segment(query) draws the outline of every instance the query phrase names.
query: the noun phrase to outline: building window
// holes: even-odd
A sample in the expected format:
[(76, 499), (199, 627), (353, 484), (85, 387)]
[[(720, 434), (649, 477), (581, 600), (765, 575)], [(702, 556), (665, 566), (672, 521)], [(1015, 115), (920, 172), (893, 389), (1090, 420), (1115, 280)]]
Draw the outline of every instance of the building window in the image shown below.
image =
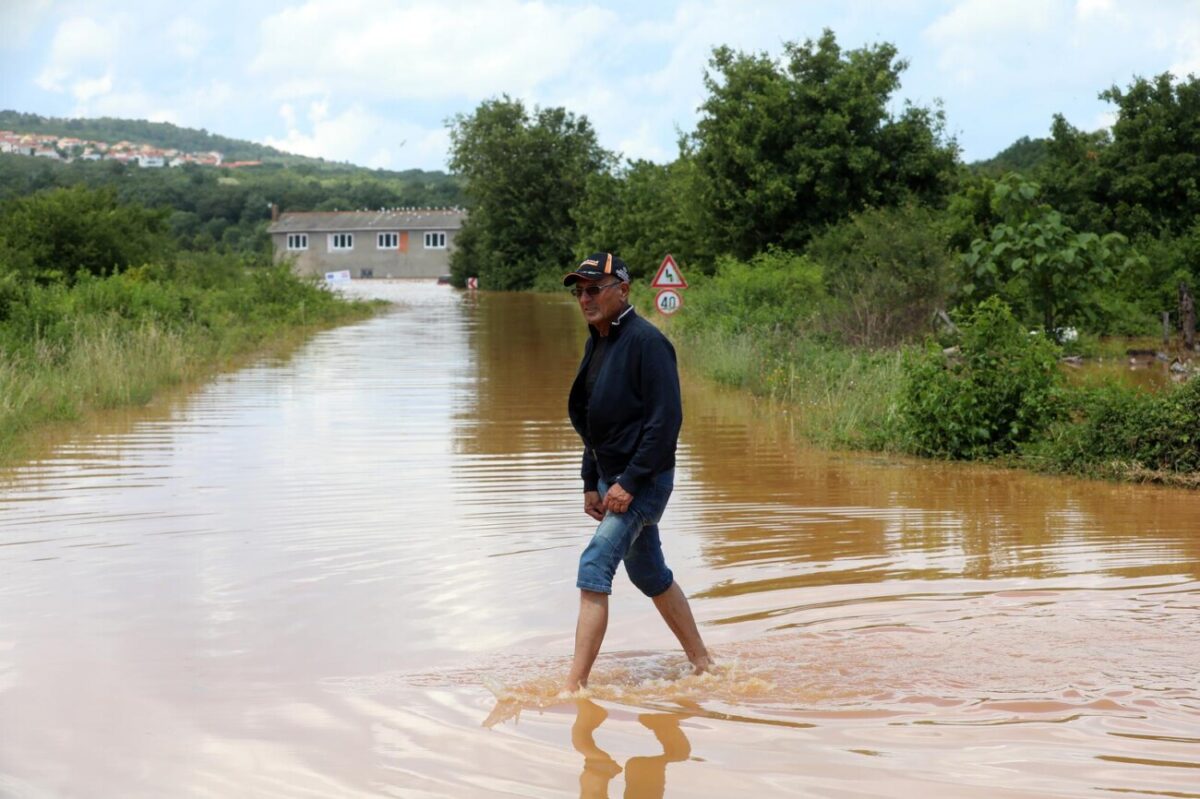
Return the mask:
[(443, 232), (426, 232), (424, 235), (424, 245), (426, 249), (446, 249), (446, 234)]
[(308, 250), (308, 235), (304, 233), (287, 234), (287, 249), (293, 251)]
[(398, 248), (399, 244), (399, 234), (394, 232), (379, 233), (377, 237), (377, 248), (383, 250), (393, 250)]
[(352, 233), (336, 233), (329, 236), (329, 249), (334, 252), (341, 251), (349, 251), (353, 249), (354, 243), (354, 238)]

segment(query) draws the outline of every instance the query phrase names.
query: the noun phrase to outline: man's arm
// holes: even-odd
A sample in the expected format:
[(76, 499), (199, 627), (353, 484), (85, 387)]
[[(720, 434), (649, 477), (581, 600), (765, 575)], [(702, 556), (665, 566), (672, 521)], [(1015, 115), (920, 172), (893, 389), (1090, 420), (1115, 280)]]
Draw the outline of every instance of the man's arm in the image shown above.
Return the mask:
[(671, 344), (663, 337), (655, 336), (644, 342), (639, 373), (643, 401), (646, 411), (638, 447), (616, 484), (632, 497), (653, 477), (665, 469), (675, 449), (682, 420), (682, 403), (675, 355)]

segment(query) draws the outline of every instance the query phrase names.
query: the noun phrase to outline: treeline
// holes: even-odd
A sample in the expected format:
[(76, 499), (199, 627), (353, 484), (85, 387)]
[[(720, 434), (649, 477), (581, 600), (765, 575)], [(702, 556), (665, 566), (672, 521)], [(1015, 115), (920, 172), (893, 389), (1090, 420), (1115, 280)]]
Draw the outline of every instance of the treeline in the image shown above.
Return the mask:
[(703, 78), (706, 92), (697, 129), (681, 137), (679, 156), (669, 165), (625, 160), (600, 148), (588, 119), (561, 108), (531, 109), (509, 96), (491, 100), (451, 121), (452, 169), (463, 177), (472, 209), (452, 261), (455, 281), (478, 275), (482, 286), (498, 289), (547, 288), (575, 256), (598, 249), (618, 250), (641, 278), (671, 251), (691, 276), (720, 275), (773, 249), (804, 256), (820, 276), (822, 315), (806, 322), (837, 341), (877, 347), (921, 337), (935, 311), (969, 310), (988, 297), (999, 296), (1023, 323), (1053, 332), (1072, 325), (1095, 334), (1151, 332), (1162, 310), (1174, 309), (1180, 283), (1195, 289), (1200, 267), (1200, 80), (1163, 75), (1101, 92), (1117, 111), (1112, 131), (1082, 132), (1055, 116), (1047, 139), (1020, 141), (991, 163), (964, 166), (940, 108), (893, 102), (906, 63), (889, 43), (845, 51), (828, 30), (819, 39), (786, 44), (781, 57), (716, 48)]
[(0, 154), (0, 202), (55, 188), (80, 187), (111, 191), (121, 203), (165, 210), (166, 229), (185, 250), (241, 253), (270, 252), (270, 242), (265, 230), (270, 218), (272, 202), (287, 211), (315, 211), (408, 206), (455, 206), (465, 202), (457, 179), (440, 172), (389, 172), (361, 169), (331, 172), (305, 164), (290, 167), (275, 163), (229, 170), (191, 164), (170, 168), (143, 168), (114, 161), (59, 163), (45, 159)]

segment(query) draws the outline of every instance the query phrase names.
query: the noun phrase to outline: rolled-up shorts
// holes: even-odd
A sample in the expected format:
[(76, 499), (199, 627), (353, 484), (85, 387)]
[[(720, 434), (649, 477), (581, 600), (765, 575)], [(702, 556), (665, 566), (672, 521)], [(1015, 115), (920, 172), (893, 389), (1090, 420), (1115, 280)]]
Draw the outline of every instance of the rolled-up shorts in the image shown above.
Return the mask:
[[(658, 525), (673, 489), (674, 469), (658, 474), (650, 485), (635, 495), (629, 509), (623, 513), (607, 512), (580, 558), (577, 581), (577, 588), (611, 595), (613, 577), (619, 564), (623, 561), (628, 575), (635, 586), (647, 596), (654, 597), (666, 591), (673, 583), (673, 574), (666, 565), (662, 551)], [(607, 492), (610, 485), (601, 479), (598, 486), (602, 498)]]

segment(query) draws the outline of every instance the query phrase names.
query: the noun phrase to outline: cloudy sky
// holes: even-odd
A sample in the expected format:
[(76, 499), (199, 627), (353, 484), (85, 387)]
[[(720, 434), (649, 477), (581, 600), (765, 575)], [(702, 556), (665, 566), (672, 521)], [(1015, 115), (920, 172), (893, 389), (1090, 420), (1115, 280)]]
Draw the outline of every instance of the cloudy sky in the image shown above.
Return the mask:
[(924, 104), (940, 99), (967, 161), (989, 157), (1022, 135), (1044, 136), (1056, 111), (1086, 130), (1108, 124), (1110, 107), (1096, 98), (1101, 88), (1164, 72), (1200, 74), (1200, 0), (790, 0), (711, 0), (563, 2), (556, 0), (201, 0), (187, 4), (139, 0), (0, 0), (0, 107), (55, 116), (118, 116), (160, 120), (266, 143), (304, 154), (387, 168), (444, 168), (448, 139), (444, 121), (504, 92), (533, 104), (563, 106), (590, 118), (604, 146), (631, 157), (670, 160), (679, 131), (692, 131), (703, 96), (702, 74), (711, 49), (718, 44), (778, 55), (783, 41), (801, 41), (831, 27), (844, 48), (891, 41), (911, 64), (903, 77), (902, 97)]

